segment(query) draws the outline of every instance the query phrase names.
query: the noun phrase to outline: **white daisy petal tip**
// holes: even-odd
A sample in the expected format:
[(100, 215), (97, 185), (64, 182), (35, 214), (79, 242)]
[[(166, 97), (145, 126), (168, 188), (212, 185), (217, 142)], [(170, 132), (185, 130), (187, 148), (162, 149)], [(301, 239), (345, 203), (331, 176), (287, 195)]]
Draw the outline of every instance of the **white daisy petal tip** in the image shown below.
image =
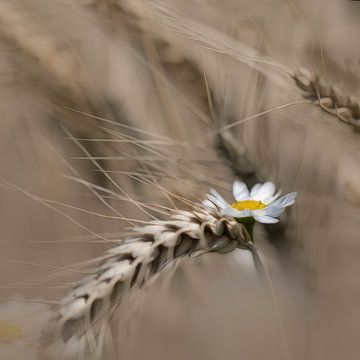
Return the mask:
[(236, 180), (235, 180), (233, 184), (233, 195), (237, 202), (238, 201), (248, 199), (250, 195), (249, 190), (246, 184), (243, 182)]
[(264, 201), (265, 204), (268, 205), (273, 202), (279, 198), (282, 192), (280, 189), (277, 193), (272, 196), (266, 198)]
[(275, 201), (269, 205), (281, 207), (286, 207), (290, 206), (294, 204), (297, 196), (299, 194), (296, 192), (292, 192), (290, 193), (285, 195), (281, 197)]
[(206, 199), (207, 200), (202, 201), (202, 206), (208, 210), (212, 211), (215, 210), (216, 210), (216, 205), (212, 202), (210, 200)]
[(263, 202), (265, 202), (265, 200), (273, 196), (275, 192), (275, 186), (273, 182), (269, 181), (267, 182), (266, 182), (259, 187), (258, 186), (257, 191), (254, 191), (254, 193), (252, 197), (253, 200), (257, 200)]
[(267, 224), (271, 224), (278, 223), (279, 221), (279, 219), (264, 215), (262, 216), (255, 215), (254, 219), (259, 222), (262, 223)]
[(220, 209), (224, 209), (228, 204), (223, 199), (221, 200), (216, 197), (212, 195), (208, 194), (207, 196), (209, 201), (213, 203), (216, 207)]

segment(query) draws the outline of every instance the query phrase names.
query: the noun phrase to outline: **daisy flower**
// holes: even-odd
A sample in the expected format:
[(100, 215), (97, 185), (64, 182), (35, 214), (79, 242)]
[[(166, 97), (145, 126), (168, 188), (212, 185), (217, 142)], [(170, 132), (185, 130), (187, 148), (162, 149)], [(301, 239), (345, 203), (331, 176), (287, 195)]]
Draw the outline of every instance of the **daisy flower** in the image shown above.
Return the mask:
[(233, 195), (236, 201), (231, 204), (225, 201), (223, 197), (218, 192), (213, 189), (209, 189), (211, 194), (207, 195), (207, 200), (203, 201), (203, 205), (208, 209), (219, 209), (221, 215), (229, 216), (235, 218), (238, 222), (245, 223), (252, 223), (256, 221), (267, 224), (278, 223), (278, 218), (284, 211), (287, 206), (293, 205), (298, 192), (292, 192), (281, 197), (280, 198), (281, 192), (275, 193), (275, 185), (269, 181), (262, 184), (256, 184), (249, 190), (245, 183), (236, 180), (233, 184)]

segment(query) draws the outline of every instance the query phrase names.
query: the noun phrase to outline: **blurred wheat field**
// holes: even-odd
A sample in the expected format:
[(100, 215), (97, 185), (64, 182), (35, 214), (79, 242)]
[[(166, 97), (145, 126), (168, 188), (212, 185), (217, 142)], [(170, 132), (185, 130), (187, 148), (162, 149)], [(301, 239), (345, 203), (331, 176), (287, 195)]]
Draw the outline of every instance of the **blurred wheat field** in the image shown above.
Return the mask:
[[(214, 359), (359, 359), (359, 269), (360, 209), (359, 80), (359, 4), (355, 1), (199, 0), (195, 1), (125, 0), (22, 0), (12, 1), (0, 0), (0, 90), (1, 94), (0, 169), (0, 359)], [(270, 277), (264, 278), (256, 271), (249, 251), (237, 249), (228, 254), (209, 253), (173, 261), (151, 282), (133, 289), (108, 316), (106, 326), (99, 321), (98, 338), (88, 339), (91, 348), (81, 352), (74, 336), (68, 344), (48, 350), (49, 322), (61, 302), (81, 279), (90, 279), (103, 255), (132, 235), (131, 228), (145, 226), (150, 221), (167, 221), (170, 211), (191, 211), (193, 204), (202, 202), (209, 188), (217, 189), (230, 201), (231, 183), (237, 178), (251, 185), (271, 179), (284, 193), (299, 191), (297, 202), (275, 226), (255, 226), (256, 245)]]

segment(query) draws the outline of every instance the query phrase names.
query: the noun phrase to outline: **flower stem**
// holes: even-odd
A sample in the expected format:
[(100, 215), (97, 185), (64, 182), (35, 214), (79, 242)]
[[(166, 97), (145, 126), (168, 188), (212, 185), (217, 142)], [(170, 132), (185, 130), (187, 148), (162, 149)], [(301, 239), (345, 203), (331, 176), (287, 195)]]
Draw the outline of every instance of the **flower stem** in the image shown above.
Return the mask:
[(246, 229), (249, 235), (251, 242), (254, 243), (254, 230), (255, 220), (251, 217), (247, 217), (243, 218), (240, 218), (236, 219), (237, 221), (243, 225)]
[(249, 235), (252, 242), (254, 243), (254, 235), (253, 237), (254, 230), (254, 226), (255, 222), (254, 221), (252, 222), (244, 223), (244, 225)]

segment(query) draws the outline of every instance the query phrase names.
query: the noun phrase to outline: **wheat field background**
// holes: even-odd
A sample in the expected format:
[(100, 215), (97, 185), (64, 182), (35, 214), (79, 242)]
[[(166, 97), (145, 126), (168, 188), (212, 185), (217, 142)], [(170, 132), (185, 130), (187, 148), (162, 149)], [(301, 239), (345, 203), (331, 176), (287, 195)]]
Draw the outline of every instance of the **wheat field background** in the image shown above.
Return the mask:
[[(359, 24), (360, 6), (357, 1), (295, 0), (74, 0), (0, 0), (0, 311), (0, 359), (172, 359), (176, 360), (263, 359), (359, 359), (360, 350), (360, 263), (360, 108), (358, 104), (360, 72)], [(131, 292), (109, 318), (110, 326), (98, 331), (105, 340), (100, 348), (96, 339), (90, 340), (97, 355), (77, 351), (77, 342), (62, 347), (48, 353), (45, 337), (50, 319), (58, 305), (78, 281), (93, 273), (95, 260), (129, 236), (130, 229), (155, 219), (168, 219), (168, 209), (191, 210), (193, 202), (200, 203), (210, 188), (216, 188), (231, 202), (231, 183), (237, 178), (251, 185), (271, 179), (283, 192), (298, 191), (297, 201), (276, 226), (256, 225), (255, 238), (269, 276), (264, 278), (254, 267), (250, 252), (238, 249), (228, 254), (213, 253), (185, 258), (167, 266), (157, 279)]]

